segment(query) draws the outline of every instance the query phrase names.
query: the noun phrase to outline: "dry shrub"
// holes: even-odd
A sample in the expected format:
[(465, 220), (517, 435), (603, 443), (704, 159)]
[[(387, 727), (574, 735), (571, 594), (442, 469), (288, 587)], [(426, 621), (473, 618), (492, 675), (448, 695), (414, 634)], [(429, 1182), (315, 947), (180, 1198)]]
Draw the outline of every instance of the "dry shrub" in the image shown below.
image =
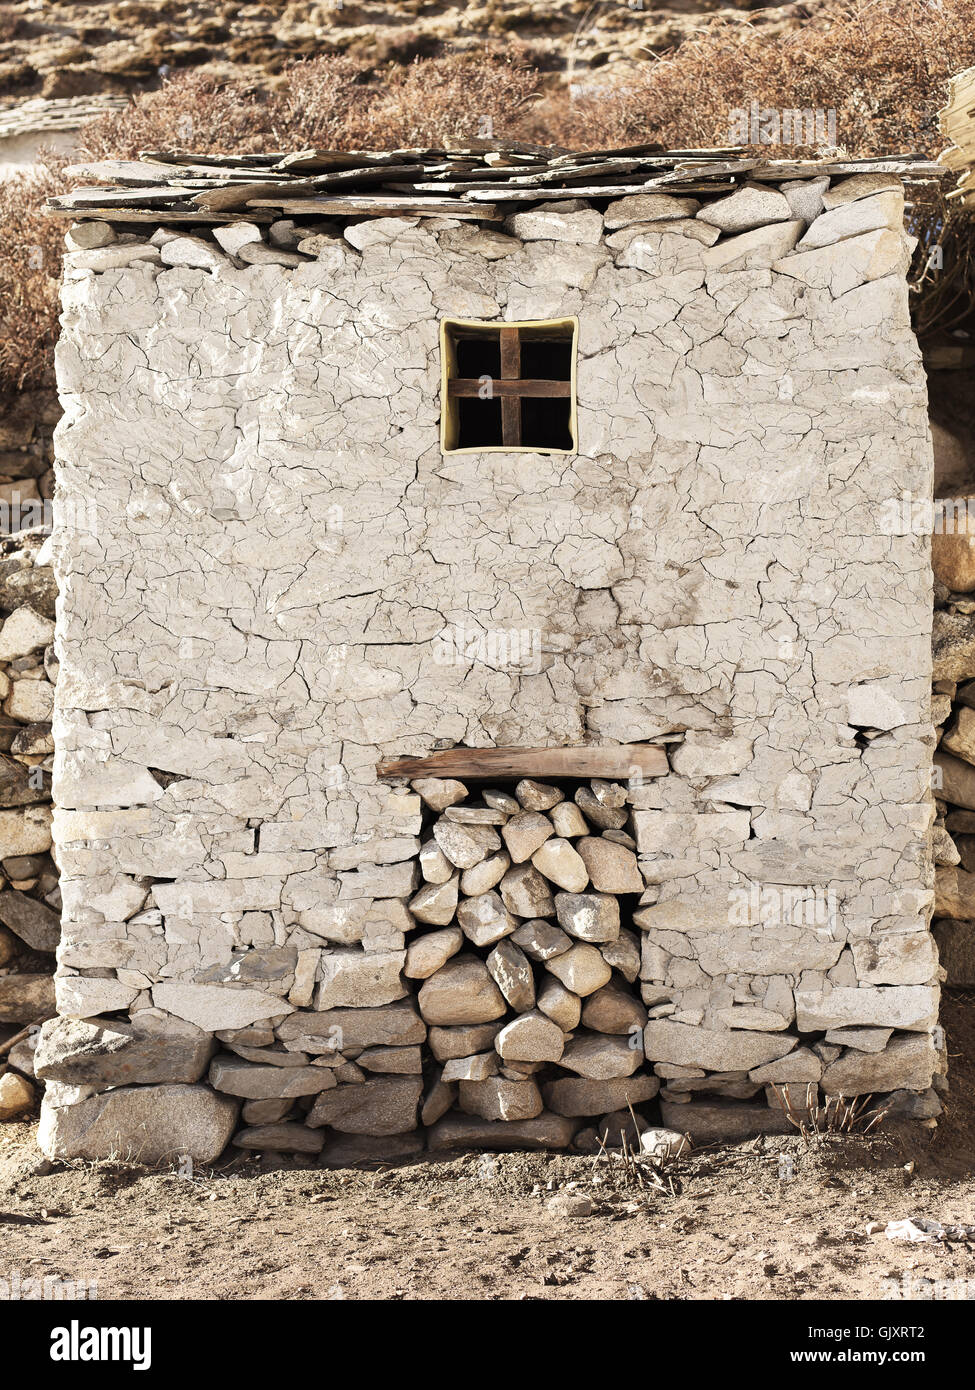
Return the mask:
[(135, 159), (142, 150), (190, 149), (198, 153), (251, 153), (272, 148), (270, 116), (266, 97), (252, 85), (241, 81), (221, 81), (207, 74), (188, 70), (165, 81), (158, 90), (137, 93), (123, 110), (109, 112), (88, 123), (83, 130), (84, 157), (101, 160), (112, 158)]
[[(975, 0), (864, 0), (817, 13), (816, 22), (770, 38), (760, 28), (735, 20), (717, 19), (667, 57), (647, 64), (643, 74), (604, 94), (587, 81), (581, 98), (564, 103), (542, 136), (576, 148), (654, 140), (671, 147), (735, 143), (729, 139), (730, 113), (758, 103), (761, 108), (836, 111), (837, 145), (852, 156), (913, 150), (935, 155), (945, 144), (937, 129), (937, 110), (945, 104), (947, 77), (975, 63)], [(761, 145), (763, 152), (796, 154), (812, 147)]]
[(86, 127), (85, 144), (90, 158), (135, 157), (140, 150), (184, 148), (202, 154), (290, 151), (308, 147), (369, 148), (435, 144), (478, 137), (513, 137), (540, 85), (537, 73), (512, 53), (421, 58), (405, 67), (367, 68), (348, 58), (328, 56), (299, 62), (288, 69), (283, 84), (269, 93), (244, 82), (223, 82), (195, 71), (176, 75), (156, 91), (139, 94), (124, 110), (108, 114)]
[(53, 349), (58, 333), (58, 307), (57, 292), (63, 247), (64, 223), (43, 213), (44, 200), (64, 190), (63, 163), (53, 156), (34, 173), (17, 176), (0, 183), (0, 391), (51, 385), (53, 378)]
[[(654, 140), (670, 147), (728, 144), (731, 111), (751, 108), (835, 111), (838, 147), (852, 155), (913, 150), (934, 155), (944, 143), (937, 129), (937, 111), (945, 102), (947, 77), (975, 63), (975, 0), (861, 0), (817, 12), (815, 22), (772, 37), (764, 29), (739, 20), (716, 19), (665, 58), (649, 60), (611, 86), (590, 74), (571, 95), (563, 90), (539, 103), (540, 77), (527, 63), (527, 48), (512, 48), (421, 59), (407, 65), (363, 65), (348, 57), (321, 57), (294, 64), (274, 91), (191, 72), (177, 75), (156, 91), (137, 95), (126, 110), (103, 117), (87, 129), (87, 144), (93, 157), (134, 157), (140, 149), (177, 147), (207, 153), (289, 150), (305, 147), (375, 148), (454, 142), (472, 138), (529, 138), (580, 149)], [(783, 153), (783, 147), (765, 144), (765, 153)], [(787, 146), (791, 154), (810, 148)]]
[(526, 116), (541, 87), (538, 73), (521, 62), (509, 45), (508, 56), (485, 61), (469, 55), (414, 64), (392, 75), (393, 81), (387, 81), (369, 115), (369, 126), (362, 134), (372, 145), (387, 143), (431, 145), (483, 138), (490, 139), (517, 138)]

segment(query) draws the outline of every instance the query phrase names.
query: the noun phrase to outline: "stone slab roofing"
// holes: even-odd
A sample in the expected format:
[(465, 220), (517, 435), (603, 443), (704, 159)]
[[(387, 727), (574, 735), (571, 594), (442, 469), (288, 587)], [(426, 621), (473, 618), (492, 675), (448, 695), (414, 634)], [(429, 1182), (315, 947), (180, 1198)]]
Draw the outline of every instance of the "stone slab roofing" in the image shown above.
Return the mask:
[(94, 182), (49, 201), (49, 212), (76, 220), (218, 223), (240, 219), (269, 222), (285, 216), (445, 216), (498, 222), (525, 203), (572, 198), (605, 199), (656, 191), (715, 195), (732, 191), (744, 181), (777, 183), (820, 175), (893, 174), (907, 182), (945, 177), (945, 167), (912, 154), (868, 159), (763, 160), (736, 149), (665, 150), (654, 144), (581, 152), (521, 143), (472, 142), (447, 148), (357, 152), (311, 149), (289, 154), (199, 155), (183, 151), (146, 151), (136, 161), (108, 161), (72, 166), (68, 175)]

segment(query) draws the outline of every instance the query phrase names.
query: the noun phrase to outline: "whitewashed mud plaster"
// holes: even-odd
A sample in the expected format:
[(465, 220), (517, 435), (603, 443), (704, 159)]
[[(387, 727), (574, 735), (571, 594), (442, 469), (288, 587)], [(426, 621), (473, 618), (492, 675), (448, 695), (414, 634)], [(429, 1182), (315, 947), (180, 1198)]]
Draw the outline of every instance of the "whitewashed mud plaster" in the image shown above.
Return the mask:
[[(781, 1121), (771, 1083), (811, 1083), (827, 1093), (900, 1092), (913, 1114), (937, 1111), (931, 1079), (943, 1070), (931, 912), (930, 572), (927, 537), (891, 529), (889, 499), (932, 492), (925, 381), (908, 314), (901, 185), (883, 174), (833, 182), (766, 184), (712, 202), (662, 195), (525, 207), (498, 230), (449, 219), (381, 218), (272, 236), (241, 223), (204, 235), (88, 231), (68, 256), (59, 373), (58, 655), (54, 836), (64, 907), (56, 1022), (47, 1025), (45, 1144), (51, 1154), (95, 1154), (139, 1127), (147, 1153), (219, 1153), (242, 1113), (247, 1144), (348, 1156), (350, 1133), (384, 1151), (413, 1144), (419, 1109), (446, 1141), (560, 1143), (624, 1105), (623, 1071), (603, 1063), (604, 1101), (545, 1089), (545, 1111), (506, 1105), (489, 1035), (461, 1041), (492, 1101), (459, 1098), (468, 1118), (428, 1100), (442, 1086), (415, 977), (402, 974), (407, 946), (455, 919), (412, 913), (416, 892), (465, 872), (458, 857), (417, 856), (437, 808), (405, 784), (377, 783), (376, 760), (455, 746), (604, 744), (661, 740), (670, 753), (670, 774), (600, 792), (621, 819), (600, 820), (584, 784), (575, 836), (613, 831), (638, 864), (640, 893), (619, 898), (640, 953), (639, 975), (616, 952), (615, 979), (644, 1010), (641, 1104), (692, 1133), (699, 1091), (707, 1124), (742, 1133)], [(578, 454), (440, 455), (438, 325), (444, 315), (504, 321), (578, 317)], [(471, 964), (472, 998), (485, 980)]]

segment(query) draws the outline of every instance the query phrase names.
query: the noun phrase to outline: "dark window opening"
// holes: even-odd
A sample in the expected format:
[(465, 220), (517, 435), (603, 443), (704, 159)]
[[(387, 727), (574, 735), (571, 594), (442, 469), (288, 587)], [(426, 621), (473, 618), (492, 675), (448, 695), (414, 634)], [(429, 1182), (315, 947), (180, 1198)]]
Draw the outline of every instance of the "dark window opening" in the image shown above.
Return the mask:
[(539, 340), (523, 339), (521, 345), (521, 371), (524, 378), (549, 379), (568, 381), (571, 379), (572, 349), (572, 341), (556, 340)]
[(573, 367), (576, 321), (571, 319), (537, 324), (496, 324), (447, 321), (443, 324), (444, 379), (442, 441), (443, 450), (524, 448), (570, 452), (575, 448)]
[(457, 363), (457, 376), (461, 378), (478, 378), (485, 374), (493, 378), (501, 376), (500, 336), (473, 338), (458, 338), (456, 343)]
[(521, 426), (522, 444), (529, 447), (543, 448), (547, 447), (568, 450), (572, 450), (572, 438), (570, 424), (570, 401), (563, 400), (539, 398), (524, 400), (521, 404)]
[(501, 443), (503, 432), (501, 400), (472, 398), (458, 400), (458, 439), (456, 448), (494, 447)]

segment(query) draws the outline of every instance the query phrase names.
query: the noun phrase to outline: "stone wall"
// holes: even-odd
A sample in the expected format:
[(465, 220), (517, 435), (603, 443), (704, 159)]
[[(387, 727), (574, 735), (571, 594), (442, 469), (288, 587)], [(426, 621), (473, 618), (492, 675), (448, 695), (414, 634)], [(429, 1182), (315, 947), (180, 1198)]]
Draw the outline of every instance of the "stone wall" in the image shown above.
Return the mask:
[(32, 1108), (32, 1037), (20, 1035), (54, 1015), (54, 955), (59, 939), (60, 895), (57, 870), (51, 856), (51, 765), (53, 758), (51, 719), (57, 664), (53, 650), (55, 589), (48, 536), (53, 479), (53, 428), (61, 412), (54, 392), (28, 392), (0, 401), (0, 756), (0, 1047), (13, 1043), (0, 1065), (0, 1121), (17, 1116)]
[[(933, 928), (948, 985), (968, 990), (975, 988), (975, 710), (972, 703), (975, 696), (975, 550), (970, 534), (975, 528), (963, 524), (956, 532), (940, 530), (933, 543), (935, 594), (932, 715), (938, 737), (934, 783), (937, 813), (933, 841), (936, 876), (935, 920)], [(956, 499), (967, 505), (971, 498)]]
[[(901, 186), (880, 174), (749, 187), (709, 203), (657, 194), (526, 207), (500, 229), (449, 220), (394, 219), (139, 234), (90, 222), (69, 232), (59, 379), (65, 417), (56, 434), (61, 505), (54, 833), (65, 907), (57, 991), (62, 1023), (46, 1026), (44, 1144), (50, 1154), (100, 1153), (140, 1130), (143, 1156), (186, 1150), (213, 1157), (237, 1124), (241, 1062), (263, 1072), (342, 1009), (345, 1067), (403, 1014), (405, 948), (425, 926), (409, 909), (422, 878), (423, 806), (415, 788), (376, 780), (377, 759), (456, 746), (658, 743), (669, 752), (669, 774), (622, 788), (642, 885), (624, 927), (639, 933), (647, 1068), (713, 1096), (698, 1129), (768, 1123), (761, 1106), (738, 1117), (734, 1086), (773, 1060), (777, 1079), (892, 1094), (918, 1114), (937, 1111), (931, 1082), (943, 1069), (932, 936), (930, 639), (931, 583), (927, 535), (890, 525), (891, 499), (932, 494), (924, 377), (908, 318)], [(438, 322), (444, 315), (484, 319), (579, 318), (578, 454), (440, 455)], [(202, 1084), (215, 1038), (235, 1052), (208, 1072), (221, 1097)], [(689, 1086), (669, 1089), (693, 1133)], [(426, 1044), (422, 1006), (408, 1042)]]

